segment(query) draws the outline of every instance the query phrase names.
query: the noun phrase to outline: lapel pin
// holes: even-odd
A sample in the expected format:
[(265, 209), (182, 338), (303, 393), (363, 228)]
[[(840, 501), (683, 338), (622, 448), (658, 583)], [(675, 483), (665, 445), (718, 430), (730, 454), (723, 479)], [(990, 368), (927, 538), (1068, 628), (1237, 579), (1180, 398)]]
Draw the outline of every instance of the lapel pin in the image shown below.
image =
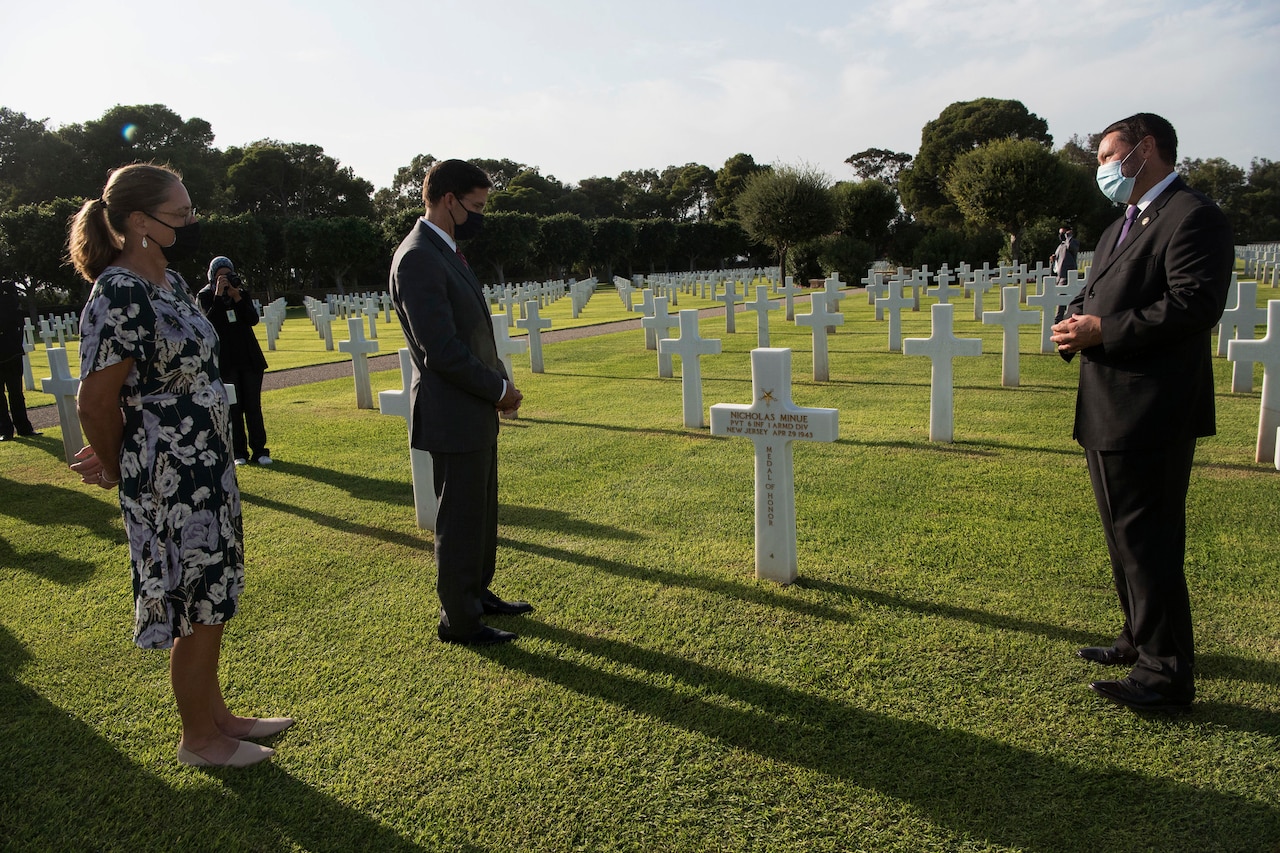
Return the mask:
[(1141, 222), (1141, 225), (1145, 226), (1149, 223), (1150, 219), (1150, 217), (1144, 217)]

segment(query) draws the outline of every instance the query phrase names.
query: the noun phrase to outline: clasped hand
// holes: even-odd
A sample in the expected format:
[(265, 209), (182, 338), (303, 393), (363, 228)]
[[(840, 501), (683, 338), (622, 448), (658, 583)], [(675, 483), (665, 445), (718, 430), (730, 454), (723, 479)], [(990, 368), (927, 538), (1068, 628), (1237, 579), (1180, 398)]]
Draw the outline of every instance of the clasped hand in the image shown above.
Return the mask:
[(1052, 327), (1051, 341), (1056, 344), (1059, 352), (1073, 354), (1102, 343), (1101, 319), (1093, 315), (1072, 315)]

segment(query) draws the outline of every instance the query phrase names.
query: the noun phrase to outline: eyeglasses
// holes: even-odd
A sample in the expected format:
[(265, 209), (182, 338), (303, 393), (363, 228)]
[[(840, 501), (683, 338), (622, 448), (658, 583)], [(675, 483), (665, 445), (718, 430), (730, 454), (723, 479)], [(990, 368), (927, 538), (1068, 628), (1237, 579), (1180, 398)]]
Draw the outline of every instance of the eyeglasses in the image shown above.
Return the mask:
[[(197, 208), (193, 207), (188, 210), (180, 211), (171, 211), (159, 210), (155, 212), (171, 217), (181, 219), (184, 225), (195, 221), (197, 214)], [(171, 228), (175, 227), (168, 223), (158, 219), (150, 213), (143, 211), (145, 215), (160, 222)]]

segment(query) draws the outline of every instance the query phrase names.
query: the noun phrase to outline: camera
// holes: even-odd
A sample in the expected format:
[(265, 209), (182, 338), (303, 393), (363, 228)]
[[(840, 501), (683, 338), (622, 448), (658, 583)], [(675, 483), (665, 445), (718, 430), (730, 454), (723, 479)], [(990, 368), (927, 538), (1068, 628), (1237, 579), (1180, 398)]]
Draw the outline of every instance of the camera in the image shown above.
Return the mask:
[(243, 281), (239, 275), (233, 272), (226, 275), (229, 285), (242, 290), (244, 289)]

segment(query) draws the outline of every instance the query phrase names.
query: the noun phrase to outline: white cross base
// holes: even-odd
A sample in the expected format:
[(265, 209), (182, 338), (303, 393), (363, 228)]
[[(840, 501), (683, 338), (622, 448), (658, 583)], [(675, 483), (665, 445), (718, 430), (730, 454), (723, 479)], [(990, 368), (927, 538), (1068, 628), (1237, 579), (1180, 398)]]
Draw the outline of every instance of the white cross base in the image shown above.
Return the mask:
[(417, 527), (434, 532), (437, 512), (437, 501), (434, 489), (433, 463), (429, 452), (412, 448), (412, 425), (410, 408), (413, 368), (409, 350), (403, 347), (399, 352), (402, 380), (402, 389), (397, 391), (379, 391), (379, 405), (381, 414), (398, 416), (404, 418), (408, 427), (410, 446), (412, 489)]
[(751, 352), (753, 401), (750, 405), (715, 404), (711, 408), (711, 435), (738, 436), (750, 439), (755, 446), (755, 543), (756, 577), (790, 585), (798, 577), (797, 532), (792, 441), (835, 441), (838, 434), (838, 413), (837, 409), (797, 407), (791, 401), (791, 350), (783, 348), (756, 348)]

